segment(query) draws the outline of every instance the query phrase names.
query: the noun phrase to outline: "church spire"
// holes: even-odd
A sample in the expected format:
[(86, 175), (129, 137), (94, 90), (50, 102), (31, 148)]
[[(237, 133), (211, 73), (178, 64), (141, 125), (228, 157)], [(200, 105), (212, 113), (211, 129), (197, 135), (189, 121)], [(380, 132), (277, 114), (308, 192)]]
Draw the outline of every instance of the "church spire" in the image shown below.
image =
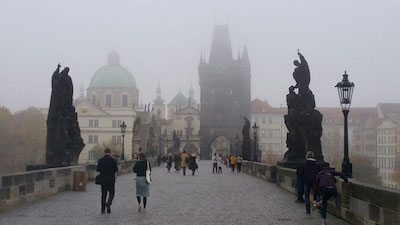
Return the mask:
[(161, 92), (160, 83), (158, 80), (158, 86), (156, 90), (156, 99), (153, 100), (154, 104), (159, 105), (163, 104), (164, 102), (164, 101), (161, 96)]
[(247, 49), (247, 47), (245, 44), (241, 59), (243, 64), (248, 65), (250, 65), (250, 62)]
[(230, 64), (233, 60), (232, 53), (231, 44), (228, 26), (224, 25), (218, 25), (214, 27), (214, 32), (212, 40), (212, 44), (210, 54), (209, 64), (216, 65), (223, 65)]

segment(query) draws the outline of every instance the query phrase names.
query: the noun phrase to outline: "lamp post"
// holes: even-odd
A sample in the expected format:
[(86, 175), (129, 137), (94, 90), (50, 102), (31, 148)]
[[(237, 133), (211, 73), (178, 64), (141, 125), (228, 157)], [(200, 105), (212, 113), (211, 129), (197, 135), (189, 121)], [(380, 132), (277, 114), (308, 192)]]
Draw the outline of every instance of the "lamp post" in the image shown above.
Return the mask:
[(258, 130), (259, 128), (255, 122), (253, 126), (252, 129), (253, 127), (254, 137), (254, 148), (253, 161), (257, 162), (258, 161), (257, 158), (258, 142)]
[(348, 150), (348, 116), (352, 98), (352, 96), (354, 88), (354, 83), (349, 81), (348, 76), (348, 75), (345, 70), (342, 81), (338, 83), (335, 87), (337, 88), (339, 96), (340, 103), (342, 108), (342, 110), (344, 117), (344, 156), (342, 164), (342, 172), (344, 176), (348, 177), (352, 177), (352, 165), (350, 162)]
[(123, 122), (120, 126), (122, 137), (122, 147), (121, 160), (125, 160), (124, 151), (124, 139), (127, 125), (126, 127), (126, 125), (124, 121)]

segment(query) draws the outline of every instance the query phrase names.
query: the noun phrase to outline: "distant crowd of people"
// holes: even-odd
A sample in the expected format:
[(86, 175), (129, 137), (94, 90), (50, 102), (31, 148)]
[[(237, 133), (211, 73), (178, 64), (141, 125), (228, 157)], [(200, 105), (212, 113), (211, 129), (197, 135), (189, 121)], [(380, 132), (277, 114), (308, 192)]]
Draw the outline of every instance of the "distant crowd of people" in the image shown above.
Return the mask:
[(299, 165), (296, 172), (297, 174), (296, 188), (297, 190), (297, 198), (296, 203), (305, 203), (306, 211), (306, 215), (309, 216), (311, 215), (311, 211), (310, 194), (313, 190), (313, 207), (319, 210), (321, 214), (322, 220), (322, 224), (326, 225), (327, 212), (328, 200), (333, 197), (336, 198), (338, 194), (335, 186), (336, 180), (336, 175), (343, 179), (347, 183), (351, 183), (343, 174), (332, 169), (326, 168), (322, 168), (320, 164), (315, 160), (313, 151), (308, 151), (305, 157), (305, 161), (300, 164)]
[(213, 166), (212, 173), (222, 173), (222, 165), (224, 165), (226, 167), (231, 169), (231, 172), (234, 172), (236, 167), (238, 174), (239, 172), (240, 174), (243, 161), (243, 160), (242, 156), (238, 155), (240, 156), (228, 155), (223, 156), (220, 154), (214, 153), (214, 155), (212, 157), (212, 164)]

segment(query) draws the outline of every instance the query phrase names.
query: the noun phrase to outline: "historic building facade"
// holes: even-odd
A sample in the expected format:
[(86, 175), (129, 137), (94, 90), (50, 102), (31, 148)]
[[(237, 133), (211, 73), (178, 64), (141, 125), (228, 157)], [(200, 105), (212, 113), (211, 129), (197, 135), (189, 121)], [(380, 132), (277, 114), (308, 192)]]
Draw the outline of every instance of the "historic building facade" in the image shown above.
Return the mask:
[[(220, 137), (225, 137), (231, 144), (234, 140), (235, 136), (241, 135), (241, 130), (244, 123), (243, 117), (250, 118), (251, 86), (251, 78), (249, 57), (247, 52), (247, 48), (245, 47), (242, 54), (237, 59), (233, 59), (229, 32), (227, 26), (219, 25), (214, 28), (209, 60), (208, 63), (202, 56), (198, 67), (200, 90), (200, 103), (201, 107), (200, 112), (200, 120), (201, 152), (202, 158), (207, 159), (211, 158), (213, 141)], [(228, 154), (232, 149), (227, 149)]]
[(87, 92), (86, 98), (81, 87), (80, 98), (74, 103), (78, 114), (78, 120), (80, 125), (82, 137), (86, 145), (79, 157), (79, 162), (82, 163), (95, 160), (92, 148), (97, 144), (101, 144), (105, 142), (113, 141), (122, 142), (122, 136), (120, 126), (124, 121), (127, 126), (125, 137), (125, 158), (129, 160), (132, 156), (131, 149), (132, 130), (133, 122), (136, 116), (136, 110), (138, 106), (139, 92), (137, 88), (135, 80), (132, 74), (124, 67), (120, 65), (120, 56), (113, 50), (108, 56), (108, 63), (96, 71), (92, 77)]

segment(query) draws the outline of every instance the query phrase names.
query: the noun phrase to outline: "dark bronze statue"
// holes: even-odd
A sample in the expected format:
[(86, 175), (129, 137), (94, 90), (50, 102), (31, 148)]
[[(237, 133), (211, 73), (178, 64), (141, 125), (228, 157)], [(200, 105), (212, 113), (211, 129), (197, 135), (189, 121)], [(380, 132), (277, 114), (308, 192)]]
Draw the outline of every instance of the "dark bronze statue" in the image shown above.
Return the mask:
[(250, 131), (250, 122), (245, 116), (244, 118), (245, 122), (243, 127), (242, 130), (242, 134), (243, 138), (242, 143), (242, 155), (244, 160), (251, 160), (251, 148)]
[(60, 166), (72, 165), (77, 164), (80, 152), (81, 152), (85, 145), (81, 137), (79, 125), (77, 119), (77, 114), (73, 105), (73, 85), (71, 77), (68, 74), (70, 68), (66, 67), (60, 72), (61, 65), (59, 63), (52, 77), (52, 89), (49, 110), (47, 120), (46, 156), (47, 165), (55, 167)]
[[(286, 98), (288, 109), (288, 114), (284, 116), (286, 126), (288, 130), (286, 143), (287, 143), (288, 150), (285, 154), (284, 158), (278, 165), (292, 168), (296, 168), (299, 162), (303, 161), (307, 151), (313, 151), (317, 161), (325, 166), (328, 164), (324, 162), (321, 147), (322, 125), (322, 115), (319, 111), (315, 109), (315, 101), (313, 93), (309, 88), (310, 80), (310, 73), (307, 61), (301, 53), (298, 53), (300, 60), (300, 62), (295, 59), (294, 64), (296, 67), (293, 73), (293, 77), (297, 85), (289, 87), (289, 93)], [(297, 93), (294, 91), (298, 89)]]

